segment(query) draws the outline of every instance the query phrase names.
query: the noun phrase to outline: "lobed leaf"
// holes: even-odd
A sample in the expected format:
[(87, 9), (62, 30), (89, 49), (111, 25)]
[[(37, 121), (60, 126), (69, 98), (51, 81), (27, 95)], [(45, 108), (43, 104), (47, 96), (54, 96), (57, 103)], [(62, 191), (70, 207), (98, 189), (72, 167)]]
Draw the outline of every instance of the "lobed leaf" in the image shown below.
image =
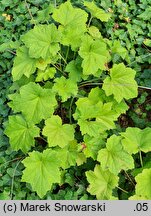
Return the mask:
[(13, 106), (12, 106), (15, 111), (21, 111), (27, 120), (28, 121), (30, 121), (34, 123), (39, 123), (42, 119), (46, 119), (50, 117), (52, 115), (57, 104), (57, 102), (53, 93), (51, 89), (46, 89), (42, 88), (39, 84), (36, 84), (32, 82), (31, 82), (26, 85), (22, 86), (20, 89), (20, 93), (13, 96)]
[(118, 64), (113, 65), (113, 67), (110, 71), (110, 76), (106, 77), (105, 79), (102, 87), (106, 94), (108, 96), (113, 94), (115, 99), (118, 103), (122, 101), (123, 98), (128, 99), (136, 97), (138, 93), (137, 90), (137, 84), (135, 80), (134, 80), (136, 72), (132, 69), (130, 68), (126, 68), (124, 64), (122, 63)]
[(104, 44), (103, 40), (97, 39), (99, 40), (93, 40), (90, 36), (86, 35), (83, 39), (82, 43), (80, 47), (79, 54), (83, 59), (82, 63), (83, 73), (84, 75), (88, 75), (92, 74), (94, 75), (97, 73), (98, 69), (102, 69), (100, 70), (106, 69), (105, 65), (107, 62), (109, 58), (109, 54), (105, 42)]
[(30, 57), (35, 58), (40, 58), (40, 57), (44, 59), (48, 58), (52, 56), (55, 56), (60, 49), (58, 41), (59, 43), (60, 41), (60, 35), (55, 25), (53, 24), (49, 24), (51, 25), (37, 25), (32, 29), (27, 32), (23, 37), (22, 35), (22, 40), (29, 49), (29, 53)]
[(40, 129), (32, 123), (28, 123), (21, 115), (16, 115), (12, 116), (9, 116), (9, 120), (7, 126), (5, 130), (5, 134), (9, 137), (11, 148), (16, 151), (20, 149), (25, 153), (29, 151), (30, 150), (33, 145), (34, 147), (35, 142), (34, 138), (39, 136)]
[(151, 151), (151, 147), (150, 143), (151, 137), (151, 128), (146, 128), (142, 130), (138, 128), (134, 128), (128, 127), (126, 130), (126, 132), (121, 133), (121, 136), (125, 139), (122, 139), (122, 144), (124, 148), (127, 152), (131, 154), (135, 154), (141, 151), (145, 152), (146, 153), (150, 151)]
[(56, 115), (53, 115), (53, 116), (45, 121), (45, 127), (43, 129), (43, 135), (48, 137), (48, 143), (49, 147), (56, 146), (60, 146), (62, 148), (69, 144), (69, 142), (74, 140), (74, 130), (73, 125), (65, 124), (62, 125), (62, 122), (60, 117)]
[(24, 164), (25, 168), (24, 172), (23, 170), (22, 182), (25, 182), (30, 183), (34, 192), (35, 190), (40, 197), (41, 198), (45, 195), (48, 190), (51, 190), (52, 184), (55, 183), (60, 183), (60, 176), (61, 174), (59, 169), (60, 165), (60, 162), (55, 151), (51, 149), (48, 149), (44, 151), (42, 153), (35, 151), (31, 152), (33, 153), (29, 153), (29, 156), (25, 158), (22, 162)]
[(98, 157), (97, 159), (101, 164), (101, 168), (102, 166), (103, 170), (107, 170), (107, 169), (112, 173), (116, 175), (123, 169), (124, 170), (133, 169), (134, 167), (134, 161), (131, 155), (126, 152), (123, 148), (121, 142), (121, 137), (114, 135), (112, 135), (107, 141), (106, 147), (105, 149), (101, 149), (98, 153)]
[(25, 46), (21, 46), (23, 47), (18, 48), (17, 52), (17, 56), (15, 58), (13, 67), (12, 72), (13, 79), (14, 81), (18, 80), (24, 75), (29, 78), (31, 74), (33, 74), (35, 72), (36, 68), (36, 64), (37, 60), (29, 56), (28, 50)]
[(111, 172), (107, 170), (105, 171), (102, 169), (100, 165), (96, 165), (94, 169), (94, 171), (87, 171), (86, 174), (87, 179), (90, 184), (88, 188), (87, 189), (88, 192), (93, 195), (97, 195), (96, 196), (98, 200), (107, 200), (112, 199), (112, 192), (114, 188), (118, 185), (118, 179), (117, 175), (112, 174)]

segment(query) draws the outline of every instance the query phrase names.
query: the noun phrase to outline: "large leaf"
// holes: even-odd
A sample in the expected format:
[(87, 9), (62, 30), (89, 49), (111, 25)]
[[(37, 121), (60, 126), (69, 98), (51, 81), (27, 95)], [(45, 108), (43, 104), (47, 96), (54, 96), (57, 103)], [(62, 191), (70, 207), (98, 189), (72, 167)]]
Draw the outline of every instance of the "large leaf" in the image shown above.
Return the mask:
[(17, 55), (14, 61), (13, 69), (12, 71), (13, 79), (14, 81), (18, 80), (24, 75), (28, 77), (29, 78), (31, 74), (33, 74), (35, 72), (36, 68), (36, 62), (37, 60), (33, 58), (30, 57), (28, 51), (28, 49), (24, 46), (20, 47), (17, 51)]
[(90, 194), (95, 195), (96, 195), (97, 199), (100, 200), (107, 200), (112, 199), (112, 192), (114, 188), (118, 185), (118, 179), (117, 175), (115, 175), (111, 173), (107, 170), (106, 171), (102, 170), (101, 166), (100, 165), (96, 165), (94, 171), (87, 171), (86, 174), (87, 179), (90, 184), (87, 190)]
[(44, 59), (48, 58), (52, 56), (56, 55), (60, 48), (58, 43), (60, 40), (60, 36), (56, 27), (54, 24), (49, 24), (51, 25), (37, 25), (32, 29), (25, 34), (22, 38), (22, 40), (29, 49), (29, 55), (34, 58), (38, 58), (42, 57)]
[(121, 102), (123, 98), (128, 99), (133, 98), (137, 96), (137, 84), (135, 80), (134, 80), (136, 72), (132, 69), (130, 68), (126, 68), (124, 64), (122, 63), (118, 64), (113, 65), (113, 67), (110, 71), (110, 76), (106, 77), (106, 78), (104, 81), (103, 87), (102, 87), (105, 91), (106, 95), (108, 96), (113, 94), (117, 102)]
[(150, 200), (151, 198), (151, 168), (149, 169), (144, 169), (142, 173), (138, 174), (135, 179), (137, 184), (136, 185), (136, 189), (135, 187), (136, 192), (136, 196), (137, 195), (145, 197)]
[(121, 141), (121, 137), (114, 135), (112, 135), (107, 141), (106, 148), (99, 151), (97, 160), (100, 162), (101, 162), (101, 166), (103, 169), (104, 170), (108, 169), (110, 172), (116, 175), (123, 169), (124, 170), (133, 169), (134, 167), (134, 162), (132, 156), (125, 151), (122, 146)]
[(26, 85), (22, 86), (20, 89), (20, 93), (13, 96), (13, 100), (12, 107), (15, 111), (21, 111), (28, 121), (32, 121), (34, 123), (39, 123), (42, 119), (46, 119), (50, 117), (53, 113), (54, 112), (54, 108), (57, 104), (55, 97), (55, 95), (53, 94), (51, 89), (44, 89), (38, 84), (36, 84), (32, 82), (31, 82)]
[(62, 76), (61, 78), (57, 78), (55, 79), (55, 83), (52, 89), (52, 90), (60, 96), (61, 96), (62, 102), (64, 102), (69, 98), (72, 96), (76, 96), (78, 91), (78, 88), (76, 82), (72, 81), (74, 80), (66, 79), (66, 78)]
[(83, 74), (88, 75), (92, 74), (94, 75), (97, 73), (98, 69), (102, 69), (102, 70), (106, 68), (105, 65), (107, 62), (109, 58), (109, 54), (107, 50), (106, 45), (103, 41), (99, 39), (100, 40), (94, 40), (89, 36), (88, 35), (84, 37), (79, 51), (79, 54), (83, 59), (82, 65), (83, 69)]
[(76, 103), (77, 106), (75, 114), (73, 115), (76, 120), (78, 120), (78, 124), (80, 125), (80, 129), (83, 135), (86, 134), (87, 134), (94, 137), (98, 135), (103, 131), (114, 128), (115, 126), (114, 121), (116, 120), (118, 116), (117, 112), (112, 110), (112, 104), (111, 102), (103, 104), (100, 97), (100, 101), (96, 98), (92, 99), (91, 95), (90, 98), (88, 95), (88, 98), (84, 97), (85, 98), (80, 98)]
[[(86, 24), (88, 15), (84, 10), (77, 8), (73, 8), (70, 2), (71, 1), (68, 1), (64, 3), (57, 9), (55, 9), (52, 16), (54, 20), (61, 24), (59, 27), (59, 30), (62, 34), (62, 38), (61, 43), (65, 45), (72, 45), (70, 46), (74, 49), (76, 48), (80, 45), (81, 39), (82, 35), (83, 36), (87, 29), (86, 28)], [(60, 15), (61, 13), (61, 17)]]
[(123, 146), (125, 150), (131, 154), (135, 154), (140, 151), (142, 151), (146, 153), (150, 151), (151, 151), (151, 128), (146, 128), (142, 130), (138, 128), (132, 128), (130, 127), (126, 129), (126, 132), (121, 133), (121, 135), (124, 139), (122, 141)]
[(33, 191), (36, 191), (38, 195), (42, 198), (46, 193), (49, 190), (51, 190), (51, 187), (53, 183), (59, 183), (60, 181), (60, 173), (59, 169), (60, 165), (59, 166), (60, 162), (57, 156), (56, 152), (50, 149), (46, 149), (48, 150), (43, 151), (43, 153), (38, 152), (34, 151), (31, 153), (29, 153), (29, 157), (26, 158), (22, 161), (25, 167), (26, 167), (24, 171), (23, 172), (22, 181), (25, 182), (30, 183), (32, 187)]
[(38, 137), (40, 132), (39, 128), (35, 126), (35, 125), (31, 123), (27, 123), (25, 119), (20, 115), (9, 116), (9, 120), (7, 126), (5, 130), (5, 134), (9, 137), (11, 146), (13, 150), (17, 150), (16, 151), (20, 149), (24, 152), (28, 152), (33, 145), (34, 147), (35, 142), (34, 137)]
[(92, 17), (96, 17), (98, 19), (102, 21), (107, 22), (111, 16), (111, 15), (110, 13), (106, 13), (103, 9), (99, 8), (94, 2), (89, 2), (85, 1), (84, 4), (88, 9), (90, 12), (92, 16)]
[(65, 124), (62, 125), (62, 121), (60, 117), (56, 115), (55, 117), (55, 115), (45, 121), (45, 126), (43, 130), (43, 135), (47, 136), (48, 138), (48, 143), (50, 147), (53, 146), (60, 146), (62, 148), (67, 145), (68, 145), (70, 141), (74, 140), (74, 130), (73, 125)]

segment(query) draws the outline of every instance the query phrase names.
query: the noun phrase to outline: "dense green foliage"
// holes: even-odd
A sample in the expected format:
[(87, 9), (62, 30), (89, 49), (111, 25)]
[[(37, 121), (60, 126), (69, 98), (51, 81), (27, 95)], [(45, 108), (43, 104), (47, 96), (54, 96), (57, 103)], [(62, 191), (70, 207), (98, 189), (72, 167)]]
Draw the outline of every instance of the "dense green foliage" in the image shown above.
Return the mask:
[(150, 87), (150, 65), (151, 60), (150, 47), (150, 34), (151, 26), (149, 15), (151, 4), (148, 0), (141, 1), (136, 5), (135, 1), (131, 0), (124, 2), (120, 0), (113, 1), (78, 1), (52, 2), (39, 0), (24, 2), (17, 0), (12, 4), (8, 1), (2, 1), (2, 15), (0, 20), (2, 32), (0, 51), (2, 53), (0, 61), (1, 71), (0, 83), (1, 93), (0, 105), (1, 125), (0, 151), (1, 177), (0, 181), (1, 199), (139, 199), (151, 199), (151, 194), (147, 188), (151, 182), (150, 143), (151, 131), (148, 116), (151, 109), (151, 105), (147, 102), (151, 92), (142, 90)]

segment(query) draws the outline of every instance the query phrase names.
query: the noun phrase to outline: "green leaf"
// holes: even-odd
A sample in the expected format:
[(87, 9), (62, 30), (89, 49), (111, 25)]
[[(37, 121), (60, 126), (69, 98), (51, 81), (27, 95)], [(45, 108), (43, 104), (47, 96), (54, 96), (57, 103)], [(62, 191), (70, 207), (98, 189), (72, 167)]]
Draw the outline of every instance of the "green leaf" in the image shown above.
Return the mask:
[(151, 151), (151, 147), (150, 143), (151, 137), (151, 128), (146, 128), (142, 130), (138, 128), (137, 128), (130, 127), (126, 129), (126, 132), (121, 133), (121, 135), (124, 139), (122, 140), (122, 144), (125, 150), (130, 154), (135, 154), (141, 151), (145, 152), (146, 153), (150, 151)]
[(17, 55), (14, 61), (14, 63), (12, 71), (13, 80), (15, 81), (18, 80), (24, 75), (29, 78), (31, 74), (33, 74), (35, 72), (36, 68), (36, 62), (37, 60), (33, 58), (30, 57), (28, 53), (28, 49), (24, 46), (20, 47), (17, 51)]
[(144, 41), (144, 44), (149, 47), (151, 47), (151, 39), (146, 38)]
[(54, 92), (58, 94), (60, 97), (61, 95), (62, 102), (64, 102), (69, 98), (72, 96), (76, 96), (78, 92), (78, 88), (76, 83), (74, 82), (72, 81), (74, 80), (66, 79), (66, 78), (62, 76), (63, 77), (57, 78), (53, 81), (55, 81), (55, 83), (52, 89), (53, 91)]
[(62, 125), (62, 121), (60, 117), (56, 115), (53, 116), (45, 121), (45, 126), (43, 130), (43, 135), (48, 137), (48, 143), (50, 147), (53, 146), (60, 146), (62, 148), (69, 144), (70, 141), (74, 140), (74, 130), (73, 125), (65, 124)]
[(40, 197), (41, 198), (45, 195), (48, 190), (51, 190), (52, 184), (55, 183), (59, 183), (60, 181), (60, 170), (59, 172), (60, 163), (57, 156), (56, 152), (50, 149), (46, 149), (48, 150), (43, 151), (43, 153), (38, 152), (34, 151), (31, 153), (28, 154), (30, 155), (21, 162), (25, 165), (25, 170), (23, 171), (22, 182), (26, 182), (31, 184), (32, 188), (32, 190), (37, 192), (37, 193)]
[(42, 71), (44, 70), (38, 70), (36, 80), (34, 81), (39, 82), (40, 82), (44, 80), (45, 81), (49, 80), (47, 79), (52, 79), (54, 76), (56, 72), (56, 69), (53, 67), (47, 67), (46, 70)]
[(89, 36), (88, 35), (84, 37), (79, 51), (79, 55), (83, 58), (82, 64), (83, 72), (84, 75), (88, 75), (92, 74), (94, 75), (97, 73), (98, 69), (102, 69), (100, 70), (106, 69), (105, 65), (107, 62), (109, 58), (109, 54), (107, 50), (106, 45), (103, 41), (99, 39), (100, 40), (94, 40)]
[(79, 82), (82, 80), (82, 76), (83, 74), (82, 73), (81, 62), (78, 57), (76, 60), (73, 60), (68, 63), (65, 69), (65, 71), (69, 73), (69, 79), (73, 81), (74, 82)]
[(96, 195), (97, 199), (100, 200), (110, 200), (112, 196), (112, 192), (114, 188), (118, 185), (118, 177), (111, 173), (107, 170), (106, 171), (102, 170), (101, 166), (97, 165), (96, 164), (94, 171), (87, 171), (86, 174), (87, 179), (90, 184), (87, 190), (90, 194), (95, 195)]
[(117, 102), (121, 102), (123, 98), (128, 99), (136, 97), (138, 92), (137, 91), (137, 84), (135, 80), (134, 80), (136, 72), (132, 69), (130, 68), (126, 68), (124, 64), (122, 63), (118, 64), (113, 65), (113, 67), (110, 71), (110, 76), (106, 77), (103, 84), (103, 88), (107, 96), (114, 94), (113, 95)]
[[(89, 98), (84, 97), (86, 98), (80, 98), (76, 103), (77, 106), (76, 111), (74, 115), (74, 119), (78, 120), (78, 124), (80, 125), (80, 129), (82, 133), (82, 135), (87, 134), (94, 137), (98, 135), (102, 132), (106, 130), (111, 129), (115, 127), (114, 121), (117, 120), (118, 116), (118, 114), (114, 111), (112, 109), (112, 104), (111, 102), (102, 104), (104, 103), (100, 102), (102, 101), (96, 102), (96, 99), (92, 99), (92, 97), (87, 97)], [(89, 106), (89, 110), (88, 108)]]
[(12, 109), (13, 107), (14, 111), (21, 111), (27, 120), (28, 121), (30, 121), (34, 123), (39, 123), (42, 119), (46, 119), (50, 117), (52, 115), (57, 104), (57, 102), (53, 93), (51, 89), (44, 89), (38, 84), (36, 84), (32, 82), (31, 82), (26, 85), (22, 86), (20, 89), (20, 93), (13, 96)]
[(60, 36), (56, 27), (54, 24), (49, 24), (51, 25), (37, 25), (23, 36), (22, 35), (22, 40), (29, 49), (29, 53), (30, 57), (36, 58), (40, 58), (41, 57), (44, 59), (46, 59), (52, 56), (55, 56), (59, 50), (60, 48), (58, 43), (60, 40)]
[(40, 129), (33, 124), (31, 123), (26, 122), (26, 120), (20, 115), (9, 116), (9, 120), (7, 126), (5, 130), (5, 134), (9, 137), (10, 141), (10, 144), (13, 150), (17, 150), (16, 151), (20, 149), (25, 153), (29, 151), (31, 148), (31, 147), (35, 145), (35, 141), (34, 138), (39, 136)]
[(151, 168), (149, 169), (144, 169), (142, 173), (138, 174), (135, 178), (137, 184), (136, 185), (135, 191), (136, 189), (136, 195), (145, 197), (150, 200), (151, 198)]
[(104, 147), (105, 142), (104, 139), (106, 136), (106, 134), (104, 135), (105, 134), (93, 137), (88, 136), (90, 135), (85, 135), (84, 138), (85, 147), (83, 151), (86, 156), (87, 157), (91, 157), (95, 160), (97, 159), (98, 151), (103, 147)]
[(108, 169), (110, 172), (116, 175), (123, 169), (124, 170), (133, 169), (134, 167), (134, 162), (132, 156), (125, 151), (122, 146), (121, 142), (121, 138), (120, 136), (112, 135), (107, 141), (106, 148), (99, 151), (97, 160), (100, 162), (101, 162), (101, 166), (103, 169), (104, 170)]
[(43, 22), (51, 20), (50, 19), (50, 14), (53, 12), (54, 8), (52, 4), (50, 3), (45, 9), (38, 11), (36, 20), (39, 22)]
[(60, 158), (61, 163), (61, 167), (65, 169), (66, 169), (72, 166), (76, 166), (76, 161), (79, 153), (78, 152), (78, 145), (76, 141), (77, 140), (75, 140), (68, 142), (68, 146), (67, 144), (64, 148), (57, 149), (58, 158)]
[(134, 195), (130, 197), (129, 196), (129, 200), (148, 200), (146, 199), (151, 200), (147, 198), (148, 197), (137, 195), (136, 194)]
[[(52, 16), (54, 20), (61, 24), (60, 26), (59, 24), (59, 31), (61, 32), (62, 36), (61, 43), (64, 45), (71, 45), (72, 49), (75, 49), (80, 46), (81, 40), (81, 38), (87, 30), (86, 28), (86, 24), (88, 15), (84, 10), (77, 8), (73, 8), (70, 2), (71, 1), (64, 2), (66, 3), (61, 4), (59, 8), (54, 10), (53, 14)], [(60, 15), (61, 13), (61, 17)]]
[(0, 200), (10, 200), (10, 191), (8, 191), (4, 190), (1, 194), (0, 192)]
[(88, 33), (95, 39), (101, 39), (102, 37), (102, 36), (98, 28), (94, 26), (90, 26), (88, 30)]
[(111, 51), (112, 53), (120, 55), (122, 58), (122, 59), (126, 59), (126, 58), (128, 54), (128, 52), (126, 48), (121, 45), (120, 41), (116, 40), (115, 40), (112, 47), (111, 46)]
[(90, 2), (84, 1), (84, 7), (85, 5), (90, 13), (91, 13), (92, 17), (95, 17), (100, 20), (104, 22), (107, 22), (111, 16), (111, 15), (110, 13), (106, 13), (103, 9), (99, 8), (94, 2)]

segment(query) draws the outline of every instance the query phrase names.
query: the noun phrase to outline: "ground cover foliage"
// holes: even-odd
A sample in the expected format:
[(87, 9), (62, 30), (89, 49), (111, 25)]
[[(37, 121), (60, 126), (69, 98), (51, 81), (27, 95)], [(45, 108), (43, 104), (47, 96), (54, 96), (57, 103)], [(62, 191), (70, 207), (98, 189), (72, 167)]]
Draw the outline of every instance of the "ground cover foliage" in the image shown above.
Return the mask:
[(151, 134), (150, 114), (151, 108), (150, 94), (151, 82), (150, 78), (151, 70), (150, 66), (151, 60), (151, 28), (150, 17), (151, 4), (149, 0), (135, 1), (130, 0), (124, 1), (119, 0), (113, 1), (49, 1), (35, 0), (37, 1), (2, 0), (0, 10), (0, 28), (1, 32), (0, 43), (0, 87), (1, 91), (0, 110), (1, 135), (0, 140), (0, 199), (7, 199), (122, 199), (151, 199), (149, 187), (151, 182), (150, 142)]

